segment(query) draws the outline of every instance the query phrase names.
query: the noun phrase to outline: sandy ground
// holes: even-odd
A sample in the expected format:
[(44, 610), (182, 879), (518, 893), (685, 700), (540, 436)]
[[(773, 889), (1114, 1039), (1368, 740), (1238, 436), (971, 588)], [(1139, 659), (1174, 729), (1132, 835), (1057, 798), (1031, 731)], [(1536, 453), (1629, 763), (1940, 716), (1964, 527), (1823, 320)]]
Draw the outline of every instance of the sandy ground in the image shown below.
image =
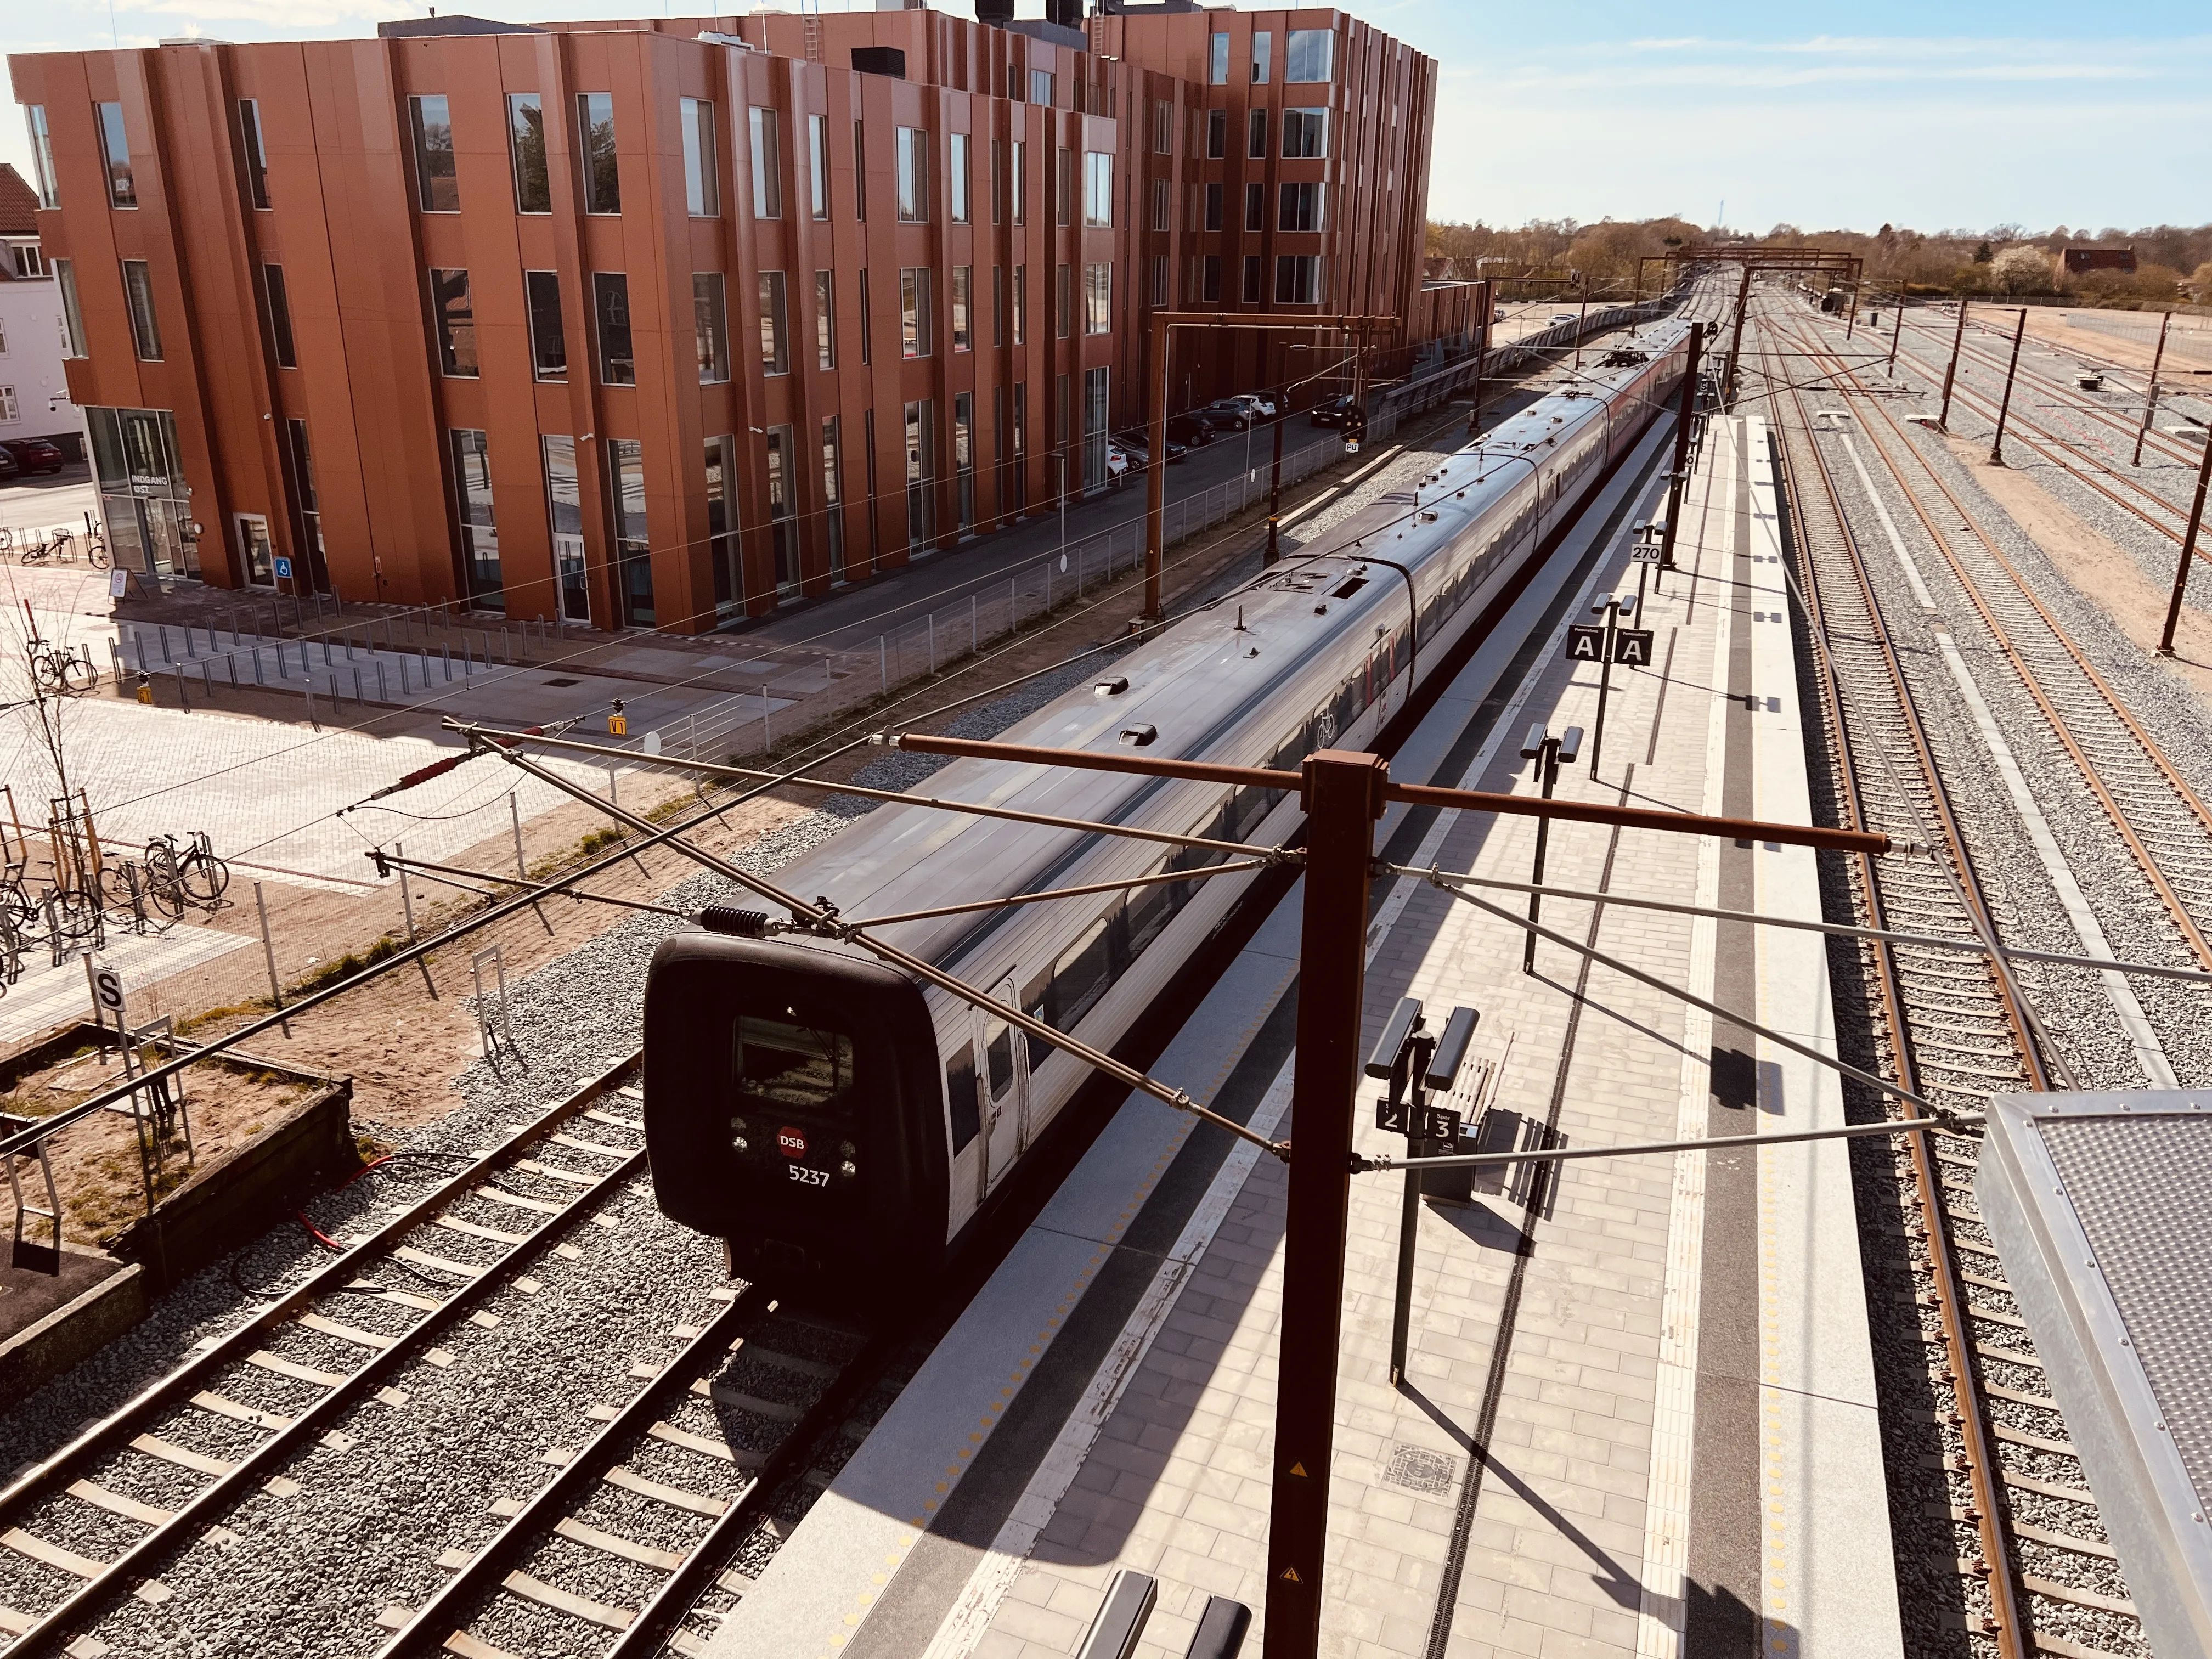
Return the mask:
[[(2066, 313), (2055, 307), (2028, 307), (2027, 332), (2031, 337), (2048, 342), (2063, 350), (2080, 353), (2085, 361), (2102, 361), (2148, 374), (2154, 358), (2154, 337), (2140, 342), (2127, 337), (2069, 325)], [(2169, 352), (2160, 368), (2161, 382), (2170, 380), (2195, 390), (2212, 393), (2212, 374), (2193, 375), (2191, 370), (2207, 367), (2201, 356)], [(1975, 304), (1973, 312), (1987, 322), (2001, 303)], [(2141, 318), (2153, 330), (2158, 325), (2151, 313), (2121, 313)]]

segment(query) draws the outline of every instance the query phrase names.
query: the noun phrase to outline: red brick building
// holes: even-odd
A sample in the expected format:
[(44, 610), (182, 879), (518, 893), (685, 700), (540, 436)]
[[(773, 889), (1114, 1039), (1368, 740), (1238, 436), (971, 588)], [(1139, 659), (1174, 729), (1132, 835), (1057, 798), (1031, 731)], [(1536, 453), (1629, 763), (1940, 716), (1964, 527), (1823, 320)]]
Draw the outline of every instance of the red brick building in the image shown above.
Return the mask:
[[(1465, 306), (1422, 297), (1419, 259), (1436, 73), (1434, 62), (1336, 10), (1211, 11), (1003, 27), (916, 9), (514, 27), (459, 17), (385, 26), (378, 40), (162, 47), (10, 58), (37, 155), (40, 239), (63, 286), (72, 393), (88, 414), (106, 520), (121, 563), (230, 586), (321, 587), (357, 600), (461, 603), (514, 616), (696, 631), (944, 547), (1076, 490), (1103, 483), (1106, 431), (1146, 416), (1144, 319), (1154, 306), (1406, 317), (1395, 348), (1469, 325)], [(1176, 344), (1176, 405), (1310, 374), (1341, 354), (1333, 334), (1224, 332)]]

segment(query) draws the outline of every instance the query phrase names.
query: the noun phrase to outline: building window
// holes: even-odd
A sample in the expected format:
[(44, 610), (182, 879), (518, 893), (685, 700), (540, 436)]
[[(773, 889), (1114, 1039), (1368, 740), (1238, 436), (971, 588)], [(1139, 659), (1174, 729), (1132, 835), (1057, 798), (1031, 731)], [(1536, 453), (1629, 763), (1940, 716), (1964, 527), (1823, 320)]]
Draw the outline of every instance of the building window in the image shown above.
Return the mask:
[(1054, 202), (1055, 221), (1059, 226), (1066, 227), (1072, 225), (1074, 190), (1074, 153), (1069, 148), (1062, 147), (1055, 150)]
[(906, 358), (925, 357), (933, 355), (931, 304), (931, 267), (914, 267), (901, 269), (902, 356)]
[(1243, 261), (1242, 299), (1247, 304), (1259, 304), (1263, 299), (1263, 258), (1258, 255), (1245, 255)]
[(265, 146), (256, 99), (238, 100), (241, 148), (249, 197), (255, 210), (268, 210), (270, 204), (268, 190)]
[(457, 164), (448, 114), (448, 100), (443, 95), (413, 96), (409, 99), (418, 198), (422, 212), (455, 212), (459, 210)]
[(995, 349), (1004, 344), (1004, 316), (1005, 302), (1004, 283), (1004, 268), (995, 264), (992, 267), (993, 286), (993, 344)]
[(1205, 186), (1203, 229), (1211, 232), (1221, 231), (1224, 224), (1224, 184), (1212, 181)]
[(750, 112), (754, 216), (757, 219), (777, 219), (781, 217), (781, 175), (778, 112), (774, 107), (751, 106)]
[(1324, 82), (1333, 80), (1333, 30), (1292, 30), (1288, 32), (1285, 79), (1286, 82)]
[(1083, 385), (1082, 428), (1084, 485), (1086, 489), (1097, 488), (1108, 483), (1109, 371), (1104, 366), (1085, 370)]
[(1265, 185), (1254, 180), (1245, 185), (1243, 229), (1248, 232), (1259, 232), (1264, 229)]
[(591, 214), (614, 215), (621, 211), (617, 156), (611, 93), (582, 93), (576, 95), (585, 210)]
[(726, 383), (730, 378), (730, 361), (727, 336), (726, 283), (723, 273), (717, 271), (694, 273), (695, 336), (700, 384)]
[(970, 223), (970, 137), (968, 134), (955, 133), (949, 135), (948, 179), (949, 219), (953, 224)]
[(536, 93), (510, 94), (507, 99), (510, 150), (517, 212), (523, 214), (544, 214), (551, 211), (549, 167), (541, 97)]
[(1015, 346), (1025, 344), (1026, 334), (1026, 264), (1017, 264), (1013, 269), (1012, 289), (1012, 340)]
[(12, 262), (14, 276), (25, 279), (38, 279), (46, 275), (40, 243), (35, 241), (12, 245)]
[(1322, 300), (1321, 261), (1317, 256), (1277, 256), (1274, 301), (1279, 304), (1317, 304)]
[(781, 598), (797, 597), (803, 580), (795, 509), (794, 472), (797, 459), (791, 425), (770, 427), (765, 434), (769, 513), (770, 523), (775, 583)]
[(962, 391), (954, 395), (952, 441), (956, 483), (957, 529), (963, 533), (970, 530), (975, 520), (974, 483), (973, 392)]
[(821, 426), (821, 457), (825, 541), (830, 577), (834, 585), (847, 580), (846, 569), (840, 416), (823, 416)]
[(593, 273), (593, 307), (597, 330), (601, 382), (609, 386), (631, 386), (636, 384), (626, 273)]
[(1056, 264), (1054, 300), (1055, 337), (1067, 338), (1073, 331), (1073, 270), (1069, 264)]
[(584, 550), (582, 511), (574, 437), (569, 435), (542, 435), (541, 447), (561, 615), (567, 621), (587, 625), (591, 617)]
[(1248, 118), (1248, 158), (1263, 159), (1268, 153), (1269, 112), (1265, 107), (1250, 110)]
[(286, 421), (290, 463), (295, 486), (298, 541), (307, 557), (314, 585), (319, 591), (328, 584), (319, 505), (306, 421), (295, 418)]
[(1113, 222), (1112, 203), (1113, 155), (1107, 152), (1086, 152), (1085, 158), (1085, 225), (1091, 228), (1110, 228)]
[[(121, 103), (102, 102), (95, 105), (98, 129), (112, 208), (135, 209), (138, 205)], [(443, 109), (443, 99), (434, 100)]]
[(929, 134), (923, 129), (900, 127), (896, 130), (896, 154), (897, 218), (907, 223), (928, 221), (928, 187)]
[(865, 123), (857, 119), (854, 125), (854, 181), (856, 220), (865, 222), (866, 216)]
[(1112, 265), (1110, 262), (1092, 262), (1086, 264), (1085, 270), (1085, 332), (1094, 335), (1109, 332), (1111, 328), (1111, 289)]
[(1268, 31), (1255, 31), (1252, 37), (1250, 67), (1250, 81), (1254, 85), (1267, 84), (1270, 81), (1272, 36)]
[(990, 146), (991, 222), (994, 226), (1000, 224), (1004, 218), (1005, 180), (1004, 177), (1005, 148), (1001, 141), (994, 138)]
[(1328, 154), (1328, 110), (1324, 108), (1294, 108), (1284, 110), (1283, 133), (1283, 156), (1287, 159), (1324, 158)]
[(1323, 228), (1324, 185), (1318, 183), (1283, 183), (1279, 187), (1278, 230), (1294, 232), (1318, 232)]
[(625, 627), (652, 627), (655, 622), (655, 610), (641, 441), (617, 439), (606, 443), (610, 482), (610, 498), (614, 520), (621, 608)]
[(1050, 72), (1033, 69), (1029, 71), (1030, 103), (1051, 107), (1056, 104), (1056, 76)]
[(451, 378), (477, 378), (480, 373), (469, 274), (466, 270), (433, 268), (429, 273), (434, 324), (439, 346), (441, 374)]
[(1152, 256), (1151, 267), (1151, 304), (1157, 307), (1165, 307), (1169, 303), (1168, 283), (1168, 257), (1164, 254)]
[(829, 184), (830, 161), (828, 152), (828, 118), (821, 115), (809, 115), (810, 207), (812, 218), (820, 221), (829, 218)]
[(25, 106), (35, 178), (41, 208), (52, 208), (58, 205), (58, 185), (46, 107), (40, 105)]
[(719, 158), (715, 136), (714, 104), (709, 100), (687, 98), (679, 100), (679, 120), (683, 146), (687, 213), (690, 217), (719, 217)]
[(137, 357), (144, 361), (162, 361), (162, 352), (148, 262), (141, 260), (123, 260), (122, 268), (127, 304)]
[(0, 423), (13, 423), (20, 421), (20, 410), (15, 390), (12, 386), (0, 386)]
[(1170, 181), (1164, 178), (1152, 180), (1152, 228), (1157, 231), (1164, 231), (1170, 228)]
[(757, 283), (760, 323), (760, 350), (763, 375), (782, 375), (789, 372), (786, 284), (783, 271), (760, 271)]
[(500, 611), (505, 609), (486, 433), (474, 429), (451, 429), (449, 434), (465, 568), (471, 605), (476, 608)]
[(80, 359), (87, 356), (84, 330), (75, 278), (73, 259), (56, 258), (50, 264), (56, 278), (63, 304), (61, 326), (64, 357)]
[(550, 270), (526, 271), (526, 291), (534, 376), (543, 381), (566, 381), (568, 367), (559, 275)]
[(951, 348), (955, 353), (971, 350), (972, 266), (960, 265), (951, 268)]
[(1161, 100), (1153, 102), (1152, 149), (1156, 154), (1171, 155), (1173, 147), (1173, 104), (1171, 100)]
[(834, 271), (826, 270), (815, 272), (815, 313), (817, 369), (830, 370), (836, 367), (835, 288)]
[(870, 277), (868, 270), (864, 266), (858, 273), (860, 307), (860, 362), (865, 366), (872, 361), (872, 333), (870, 304)]
[(263, 266), (264, 282), (276, 361), (280, 368), (290, 368), (297, 367), (287, 289), (282, 265), (271, 264)]
[(1220, 289), (1221, 258), (1218, 255), (1205, 255), (1200, 261), (1200, 298), (1206, 302), (1218, 302), (1221, 297)]
[(733, 434), (707, 439), (702, 447), (714, 598), (718, 616), (732, 612), (742, 605), (742, 583), (738, 556), (738, 538), (734, 532), (734, 490), (738, 452)]
[(933, 503), (932, 488), (933, 442), (933, 404), (927, 399), (904, 404), (905, 476), (910, 550), (926, 550), (933, 540)]
[(1231, 37), (1224, 33), (1215, 33), (1211, 37), (1209, 77), (1210, 84), (1224, 85), (1228, 82), (1231, 47)]
[(1227, 111), (1220, 109), (1213, 109), (1206, 112), (1206, 156), (1209, 159), (1223, 159), (1225, 155)]

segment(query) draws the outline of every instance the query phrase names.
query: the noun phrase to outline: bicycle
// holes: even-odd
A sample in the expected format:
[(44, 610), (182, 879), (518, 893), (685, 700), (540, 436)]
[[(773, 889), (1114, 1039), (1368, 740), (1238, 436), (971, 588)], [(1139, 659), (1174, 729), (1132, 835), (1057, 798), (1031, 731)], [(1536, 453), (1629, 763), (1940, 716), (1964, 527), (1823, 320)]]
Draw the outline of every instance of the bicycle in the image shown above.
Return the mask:
[(88, 653), (81, 656), (42, 640), (33, 640), (28, 647), (34, 688), (40, 696), (76, 695), (96, 689), (100, 672)]
[(94, 529), (88, 533), (85, 539), (85, 548), (88, 562), (94, 570), (105, 570), (111, 567), (112, 560), (103, 532)]
[(103, 899), (119, 919), (142, 926), (152, 923), (149, 909), (165, 920), (159, 924), (165, 931), (167, 925), (180, 921), (189, 903), (181, 882), (158, 880), (148, 865), (134, 860), (120, 860), (106, 864), (100, 877)]
[(213, 853), (210, 839), (204, 830), (191, 832), (189, 849), (179, 854), (173, 835), (159, 836), (147, 844), (145, 862), (157, 896), (175, 896), (178, 902), (210, 909), (219, 907), (231, 876), (227, 864)]

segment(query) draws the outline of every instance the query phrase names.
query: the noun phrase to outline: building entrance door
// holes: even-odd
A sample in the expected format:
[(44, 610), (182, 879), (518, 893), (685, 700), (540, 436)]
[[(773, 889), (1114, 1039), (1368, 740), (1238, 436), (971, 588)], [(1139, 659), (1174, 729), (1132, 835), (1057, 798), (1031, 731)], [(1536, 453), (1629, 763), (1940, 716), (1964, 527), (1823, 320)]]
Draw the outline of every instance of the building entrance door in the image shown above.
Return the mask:
[(560, 590), (561, 615), (565, 621), (587, 626), (591, 620), (583, 537), (580, 535), (556, 532), (552, 538)]
[(272, 587), (276, 585), (273, 553), (265, 516), (241, 513), (233, 514), (244, 579), (249, 586)]

